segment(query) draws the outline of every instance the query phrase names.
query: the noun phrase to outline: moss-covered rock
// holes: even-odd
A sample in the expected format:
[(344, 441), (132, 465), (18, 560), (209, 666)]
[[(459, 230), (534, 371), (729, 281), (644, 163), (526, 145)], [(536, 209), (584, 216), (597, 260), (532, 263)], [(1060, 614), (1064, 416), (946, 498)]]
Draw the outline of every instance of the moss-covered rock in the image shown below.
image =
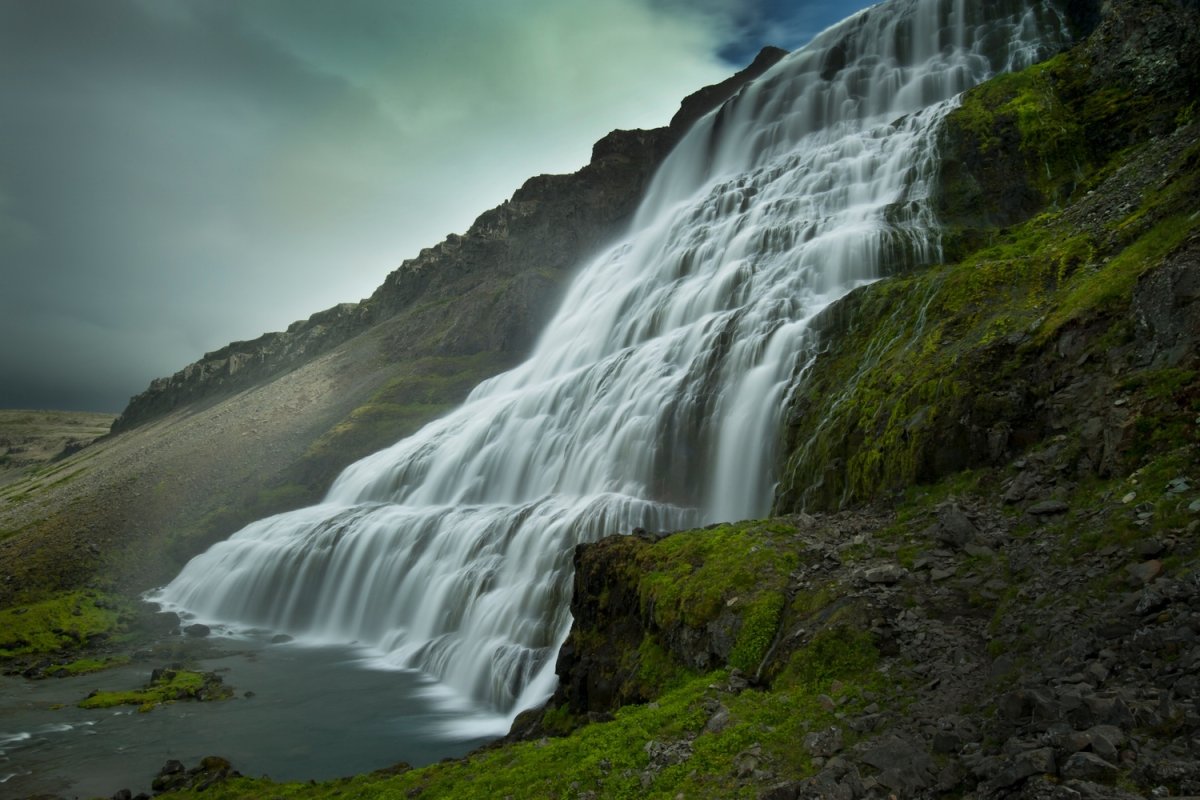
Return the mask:
[[(952, 261), (862, 288), (829, 311), (824, 322), (825, 349), (792, 400), (776, 511), (834, 508), (876, 498), (968, 467), (1000, 463), (1049, 436), (1075, 433), (1086, 440), (1087, 470), (1132, 470), (1128, 409), (1159, 415), (1154, 398), (1133, 397), (1127, 411), (1112, 411), (1113, 374), (1169, 366), (1188, 369), (1195, 361), (1195, 296), (1186, 289), (1195, 278), (1200, 192), (1200, 130), (1194, 122), (1175, 123), (1197, 98), (1196, 85), (1176, 83), (1187, 69), (1163, 72), (1139, 94), (1120, 83), (1100, 85), (1095, 82), (1096, 44), (1091, 40), (1070, 52), (1022, 73), (1001, 78), (971, 91), (947, 121), (941, 211), (949, 226), (946, 252)], [(1146, 101), (1170, 112), (1147, 118), (1141, 111)]]
[(154, 670), (148, 683), (140, 689), (124, 691), (94, 691), (78, 704), (80, 708), (91, 709), (109, 708), (121, 705), (133, 705), (138, 707), (139, 712), (149, 711), (159, 705), (183, 700), (210, 701), (229, 699), (233, 696), (233, 689), (225, 685), (221, 677), (215, 673), (189, 670), (176, 666)]
[(37, 603), (0, 610), (0, 663), (73, 651), (98, 643), (127, 632), (135, 613), (132, 603), (120, 597), (84, 590), (62, 593)]
[(576, 623), (561, 651), (557, 667), (560, 681), (548, 730), (562, 726), (554, 715), (567, 713), (580, 720), (587, 714), (607, 713), (625, 704), (648, 701), (688, 678), (716, 668), (730, 668), (754, 682), (769, 684), (780, 674), (793, 672), (790, 659), (816, 636), (843, 625), (866, 626), (869, 615), (833, 583), (798, 582), (798, 571), (823, 561), (829, 550), (823, 543), (845, 531), (836, 524), (815, 534), (803, 521), (773, 520), (722, 525), (660, 537), (641, 535), (613, 537), (577, 548), (572, 610)]

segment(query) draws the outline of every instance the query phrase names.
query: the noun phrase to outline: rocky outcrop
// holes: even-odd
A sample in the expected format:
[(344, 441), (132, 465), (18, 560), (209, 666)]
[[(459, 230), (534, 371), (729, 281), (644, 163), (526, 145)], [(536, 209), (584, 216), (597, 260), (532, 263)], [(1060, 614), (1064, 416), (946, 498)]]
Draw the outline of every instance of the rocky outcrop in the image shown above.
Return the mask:
[(832, 508), (861, 502), (971, 467), (1004, 465), (1022, 452), (1053, 437), (1065, 437), (1072, 481), (1131, 471), (1144, 453), (1136, 441), (1151, 424), (1182, 432), (1186, 428), (1197, 360), (1195, 273), (1200, 234), (1193, 212), (1200, 200), (1200, 130), (1193, 62), (1175, 55), (1200, 30), (1200, 10), (1173, 2), (1150, 4), (1108, 3), (1092, 36), (1071, 51), (1029, 70), (1001, 78), (968, 93), (943, 132), (941, 215), (948, 222), (945, 263), (863, 288), (829, 311), (824, 320), (824, 349), (791, 402), (777, 511)]
[(528, 349), (552, 310), (562, 281), (572, 267), (616, 235), (633, 214), (643, 190), (660, 162), (696, 119), (722, 103), (786, 54), (777, 48), (765, 48), (748, 67), (723, 82), (690, 95), (667, 127), (650, 130), (613, 131), (594, 145), (590, 163), (574, 174), (531, 177), (507, 202), (481, 215), (464, 235), (454, 235), (401, 264), (366, 301), (337, 305), (277, 332), (220, 348), (171, 376), (154, 380), (146, 390), (133, 398), (113, 426), (113, 432), (124, 431), (189, 404), (211, 402), (290, 371), (374, 327), (403, 315), (402, 324), (391, 333), (396, 361), (433, 356), (466, 356), (486, 352), (520, 355)]
[[(1116, 798), (1193, 795), (1200, 789), (1200, 692), (1196, 691), (1200, 664), (1200, 486), (1161, 461), (1138, 475), (1063, 495), (1064, 500), (1011, 502), (995, 474), (946, 495), (944, 487), (885, 511), (804, 515), (662, 536), (615, 537), (578, 547), (572, 633), (558, 660), (560, 687), (547, 710), (523, 716), (513, 730), (519, 739), (552, 736), (598, 723), (646, 744), (639, 780), (644, 789), (670, 794), (689, 785), (682, 775), (702, 771), (702, 796), (883, 798), (940, 796)], [(786, 598), (771, 618), (758, 670), (731, 669), (735, 647), (718, 643), (752, 627), (759, 590)], [(750, 587), (731, 574), (740, 561), (752, 561), (763, 585)], [(617, 768), (596, 783), (597, 797), (617, 792)], [(708, 673), (706, 691), (687, 695), (687, 676)], [(614, 715), (623, 705), (650, 701), (641, 717)], [(696, 612), (689, 620), (669, 613), (674, 597)], [(1052, 449), (1030, 453), (1021, 461), (1054, 462)], [(1136, 487), (1141, 507), (1115, 495), (1126, 486)], [(766, 725), (761, 709), (775, 712)]]

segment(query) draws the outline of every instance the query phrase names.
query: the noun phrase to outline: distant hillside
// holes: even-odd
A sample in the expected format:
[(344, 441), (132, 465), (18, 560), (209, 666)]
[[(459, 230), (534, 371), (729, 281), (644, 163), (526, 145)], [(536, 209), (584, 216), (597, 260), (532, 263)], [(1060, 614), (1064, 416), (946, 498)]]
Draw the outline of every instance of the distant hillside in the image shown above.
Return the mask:
[(115, 418), (111, 413), (16, 410), (0, 410), (0, 487), (13, 482), (28, 470), (69, 455), (107, 433)]

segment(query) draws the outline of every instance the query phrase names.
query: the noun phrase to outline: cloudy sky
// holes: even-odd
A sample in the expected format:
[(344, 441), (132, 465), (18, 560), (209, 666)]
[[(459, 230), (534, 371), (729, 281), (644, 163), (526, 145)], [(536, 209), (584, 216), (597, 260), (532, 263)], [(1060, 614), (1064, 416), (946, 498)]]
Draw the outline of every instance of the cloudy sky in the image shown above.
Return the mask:
[(155, 376), (166, 375), (232, 340), (251, 338), (332, 305), (366, 297), (398, 263), (468, 225), (535, 173), (572, 171), (587, 162), (591, 143), (611, 129), (665, 125), (683, 96), (744, 66), (764, 43), (790, 48), (869, 2), (856, 0), (187, 0), (0, 0), (0, 406), (118, 411)]

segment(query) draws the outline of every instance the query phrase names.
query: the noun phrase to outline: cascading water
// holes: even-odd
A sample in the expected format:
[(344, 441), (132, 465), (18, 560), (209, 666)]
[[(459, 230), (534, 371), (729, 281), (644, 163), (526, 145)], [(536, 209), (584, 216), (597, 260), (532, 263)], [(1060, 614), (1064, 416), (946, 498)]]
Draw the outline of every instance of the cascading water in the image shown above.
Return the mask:
[(584, 267), (528, 362), (477, 387), (464, 406), (396, 445), (346, 468), (321, 505), (256, 522), (191, 561), (154, 599), (204, 619), (264, 626), (318, 639), (369, 643), (395, 666), (422, 670), (481, 709), (509, 718), (552, 691), (554, 655), (568, 629), (571, 558), (575, 544), (639, 527), (661, 530), (765, 514), (771, 502), (773, 450), (785, 396), (813, 349), (805, 342), (809, 320), (828, 304), (888, 269), (936, 260), (940, 242), (927, 200), (935, 168), (934, 131), (957, 93), (1001, 70), (1022, 67), (1062, 45), (1063, 23), (1050, 1), (968, 3), (963, 0), (891, 0), (831, 28), (695, 125), (658, 171), (625, 240)]

